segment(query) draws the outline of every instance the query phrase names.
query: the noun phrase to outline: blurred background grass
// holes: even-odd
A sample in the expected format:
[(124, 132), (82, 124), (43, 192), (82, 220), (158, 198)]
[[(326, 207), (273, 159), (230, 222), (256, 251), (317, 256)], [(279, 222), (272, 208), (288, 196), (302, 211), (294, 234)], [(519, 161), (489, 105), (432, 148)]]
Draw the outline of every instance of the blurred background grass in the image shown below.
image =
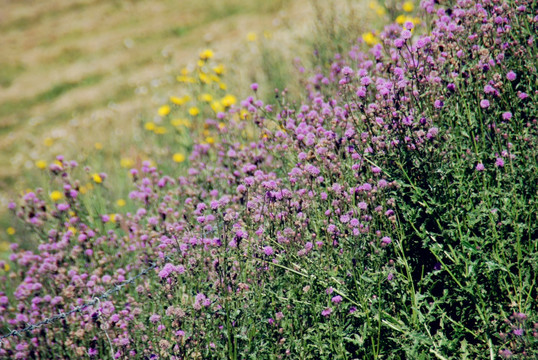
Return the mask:
[(23, 1), (3, 1), (0, 16), (0, 42), (3, 48), (0, 58), (0, 195), (0, 242), (19, 242), (22, 235), (7, 210), (7, 203), (26, 190), (39, 186), (47, 189), (48, 175), (35, 166), (41, 162), (51, 163), (57, 155), (61, 154), (95, 170), (109, 173), (109, 184), (119, 198), (127, 195), (130, 180), (122, 163), (150, 159), (158, 150), (144, 131), (142, 124), (155, 117), (158, 107), (178, 91), (180, 84), (175, 79), (182, 69), (195, 67), (201, 50), (209, 48), (215, 52), (214, 63), (225, 65), (227, 90), (240, 100), (251, 93), (248, 84), (260, 82), (260, 96), (267, 100), (273, 96), (275, 88), (289, 87), (291, 97), (298, 93), (300, 82), (294, 81), (298, 76), (292, 60), (297, 57), (321, 66), (328, 61), (323, 55), (343, 50), (379, 17), (383, 15), (370, 3), (360, 0), (205, 0), (201, 1), (99, 0), (62, 0), (42, 2), (27, 0)]

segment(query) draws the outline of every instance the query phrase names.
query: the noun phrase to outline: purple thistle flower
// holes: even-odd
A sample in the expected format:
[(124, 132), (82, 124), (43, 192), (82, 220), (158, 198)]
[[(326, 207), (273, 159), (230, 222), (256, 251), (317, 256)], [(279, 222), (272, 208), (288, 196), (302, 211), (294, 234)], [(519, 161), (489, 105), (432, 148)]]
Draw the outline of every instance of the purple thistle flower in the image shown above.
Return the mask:
[(482, 163), (478, 163), (476, 166), (476, 171), (481, 171), (485, 170), (485, 168), (483, 164)]
[(516, 80), (517, 76), (513, 71), (509, 71), (507, 74), (507, 79), (511, 81), (512, 81)]
[(401, 32), (401, 37), (406, 40), (411, 38), (412, 36), (412, 35), (411, 31), (410, 31), (406, 29)]
[(497, 158), (495, 164), (498, 167), (504, 167), (504, 160), (501, 158)]
[(91, 348), (89, 348), (88, 351), (88, 355), (90, 356), (94, 356), (98, 355), (98, 353), (97, 349)]
[(502, 118), (505, 120), (510, 120), (512, 117), (512, 113), (510, 112), (505, 112), (502, 114)]
[(384, 247), (388, 246), (392, 241), (390, 237), (389, 237), (386, 236), (381, 239), (381, 246)]
[(483, 108), (484, 109), (489, 107), (490, 106), (490, 102), (488, 100), (484, 99), (485, 100), (481, 100), (480, 104), (481, 108)]
[(161, 318), (158, 314), (154, 314), (150, 316), (149, 321), (154, 324), (158, 322)]
[(323, 315), (321, 316), (328, 317), (332, 312), (332, 308), (327, 308), (323, 310), (322, 310), (321, 314)]
[(263, 250), (265, 254), (265, 255), (270, 256), (274, 254), (274, 251), (272, 247), (270, 246), (265, 246), (264, 245)]
[(342, 302), (343, 298), (339, 295), (332, 297), (331, 301), (336, 304), (338, 304)]

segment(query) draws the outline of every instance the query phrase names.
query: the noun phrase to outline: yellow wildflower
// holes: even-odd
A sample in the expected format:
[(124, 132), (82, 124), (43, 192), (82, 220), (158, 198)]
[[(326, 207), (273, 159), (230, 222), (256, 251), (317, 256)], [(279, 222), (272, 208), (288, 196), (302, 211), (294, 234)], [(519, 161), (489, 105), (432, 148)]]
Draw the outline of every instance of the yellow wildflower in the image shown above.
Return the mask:
[(83, 185), (79, 187), (79, 192), (82, 194), (86, 194), (88, 190), (86, 186)]
[(98, 184), (102, 183), (103, 179), (102, 178), (99, 174), (95, 173), (92, 176), (93, 181)]
[(78, 233), (77, 232), (77, 229), (75, 227), (71, 226), (67, 228), (69, 229), (68, 230), (72, 232), (74, 234)]
[(165, 116), (169, 114), (171, 110), (170, 106), (168, 105), (162, 105), (158, 110), (159, 117), (160, 116)]
[(362, 34), (362, 38), (365, 43), (370, 46), (373, 46), (379, 43), (379, 40), (374, 33), (370, 32), (368, 32)]
[(134, 161), (132, 159), (128, 158), (122, 158), (120, 161), (120, 166), (124, 168), (129, 168), (133, 167), (134, 163)]
[(2, 241), (1, 243), (0, 241), (0, 253), (5, 252), (7, 252), (10, 248), (10, 243), (6, 241)]
[(35, 165), (40, 169), (44, 169), (48, 166), (47, 165), (46, 161), (42, 160), (38, 160), (40, 161), (36, 161)]
[(205, 84), (210, 84), (212, 81), (210, 77), (206, 74), (204, 73), (200, 73), (199, 76), (200, 81)]
[(102, 150), (103, 148), (103, 147), (102, 143), (98, 142), (97, 141), (94, 145), (95, 149), (98, 150)]
[(44, 139), (44, 145), (48, 147), (52, 146), (54, 144), (54, 140), (52, 138), (48, 137)]
[(123, 199), (119, 199), (116, 201), (116, 205), (119, 207), (122, 207), (126, 205), (126, 201)]
[(267, 39), (271, 39), (272, 37), (272, 33), (269, 31), (265, 30), (263, 33), (264, 37)]
[(10, 268), (9, 264), (5, 263), (4, 266), (4, 271), (7, 272), (11, 269)]
[(16, 231), (15, 230), (13, 227), (8, 227), (6, 231), (8, 235), (14, 235)]
[(205, 142), (207, 142), (209, 144), (213, 144), (215, 143), (215, 139), (212, 137), (209, 136), (205, 138)]
[(200, 112), (200, 110), (196, 107), (191, 107), (189, 110), (189, 114), (192, 116), (197, 116)]
[(182, 97), (170, 96), (170, 98), (169, 98), (172, 103), (176, 105), (183, 105), (185, 103)]
[(145, 122), (144, 128), (149, 131), (153, 131), (155, 129), (156, 125), (152, 122), (147, 122), (146, 124)]
[(182, 75), (180, 75), (176, 77), (176, 79), (178, 82), (191, 83), (195, 83), (196, 81), (193, 77)]
[(190, 72), (188, 68), (185, 67), (181, 69), (180, 73), (183, 75), (188, 75), (189, 71)]
[(155, 128), (154, 133), (160, 135), (165, 134), (167, 133), (167, 129), (164, 127), (162, 126), (160, 126)]
[(213, 111), (216, 113), (224, 111), (224, 107), (223, 106), (220, 102), (216, 101), (213, 101), (210, 105)]
[(110, 222), (115, 223), (116, 223), (116, 214), (109, 214), (109, 218)]
[(254, 32), (249, 32), (247, 35), (247, 41), (251, 42), (255, 42), (257, 39), (257, 34)]
[(199, 56), (201, 60), (207, 60), (213, 57), (214, 55), (213, 51), (209, 49), (205, 49), (207, 50), (202, 51)]
[(208, 94), (209, 93), (204, 93), (199, 96), (200, 101), (211, 102), (213, 98), (212, 95)]
[(218, 65), (214, 67), (213, 66), (213, 70), (217, 75), (221, 75), (223, 74), (225, 70), (224, 65), (220, 64)]
[(54, 191), (49, 194), (51, 195), (49, 195), (52, 201), (56, 202), (62, 199), (63, 198), (63, 194), (59, 191)]
[(412, 12), (414, 9), (414, 5), (412, 1), (407, 1), (403, 3), (402, 8), (405, 12)]
[(222, 98), (221, 101), (222, 105), (226, 107), (230, 107), (236, 103), (237, 101), (236, 97), (230, 94), (229, 94)]
[(223, 90), (227, 90), (227, 85), (224, 83), (220, 83), (219, 86), (220, 89)]
[(185, 155), (181, 153), (175, 153), (173, 156), (173, 161), (179, 163), (181, 163), (185, 161)]
[(239, 114), (241, 119), (245, 120), (246, 119), (249, 117), (249, 112), (245, 109), (241, 109)]

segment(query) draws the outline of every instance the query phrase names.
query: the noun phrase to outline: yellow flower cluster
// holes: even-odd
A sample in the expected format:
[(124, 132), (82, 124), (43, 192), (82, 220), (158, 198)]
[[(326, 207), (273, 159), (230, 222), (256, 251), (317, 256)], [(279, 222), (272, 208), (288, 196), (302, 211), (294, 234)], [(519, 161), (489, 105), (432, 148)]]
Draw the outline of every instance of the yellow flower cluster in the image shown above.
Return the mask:
[(35, 164), (37, 168), (42, 169), (42, 170), (46, 168), (47, 166), (47, 162), (43, 160), (37, 160)]
[(373, 46), (379, 43), (380, 41), (376, 34), (372, 32), (366, 32), (368, 33), (363, 33), (362, 36), (363, 41), (369, 46)]
[(100, 184), (101, 184), (103, 180), (101, 176), (99, 174), (95, 173), (92, 175), (92, 179), (95, 183)]
[(59, 191), (52, 191), (49, 196), (53, 202), (56, 202), (62, 199), (63, 198), (63, 194)]

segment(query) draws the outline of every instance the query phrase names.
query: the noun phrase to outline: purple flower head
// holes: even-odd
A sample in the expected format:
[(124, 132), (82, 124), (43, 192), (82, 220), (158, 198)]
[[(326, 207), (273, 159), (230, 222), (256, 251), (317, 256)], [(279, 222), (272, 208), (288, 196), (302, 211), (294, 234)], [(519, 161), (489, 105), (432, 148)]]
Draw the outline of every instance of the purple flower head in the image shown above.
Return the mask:
[(264, 245), (263, 250), (265, 254), (265, 255), (270, 256), (274, 254), (274, 251), (272, 247), (270, 246), (265, 246)]
[(501, 158), (497, 158), (495, 164), (498, 167), (504, 167), (504, 160)]
[(88, 354), (90, 357), (98, 355), (98, 353), (97, 349), (91, 348), (88, 349)]
[(352, 74), (353, 74), (353, 70), (350, 67), (346, 66), (342, 69), (342, 74), (346, 76), (348, 76)]
[(152, 314), (154, 315), (151, 315), (149, 319), (151, 323), (155, 324), (156, 323), (161, 319), (160, 315), (156, 314)]
[(60, 203), (62, 204), (58, 204), (57, 207), (59, 211), (65, 211), (69, 209), (70, 207), (70, 205), (66, 203)]
[(331, 301), (336, 304), (338, 304), (342, 302), (343, 298), (339, 295), (332, 297)]
[(510, 112), (505, 112), (502, 114), (502, 118), (505, 120), (510, 120), (512, 117), (512, 113)]
[(405, 40), (401, 38), (398, 38), (394, 40), (394, 46), (397, 48), (402, 48), (405, 43)]
[(251, 83), (251, 88), (253, 91), (257, 91), (258, 89), (258, 85), (257, 83), (253, 83), (252, 85)]
[(381, 239), (381, 246), (384, 247), (388, 246), (392, 241), (390, 237), (389, 237), (386, 236)]
[(321, 312), (322, 316), (327, 317), (332, 313), (332, 308), (326, 308)]
[(486, 99), (482, 100), (481, 99), (480, 106), (480, 107), (484, 109), (489, 107), (490, 106), (490, 102)]
[(401, 32), (401, 37), (406, 40), (411, 38), (412, 36), (412, 35), (411, 31), (410, 31), (406, 29)]
[(516, 80), (517, 76), (513, 71), (509, 71), (507, 74), (507, 79), (511, 81), (512, 81)]
[(484, 165), (482, 163), (478, 163), (476, 166), (476, 171), (484, 171), (485, 169)]
[(524, 334), (524, 330), (520, 328), (515, 329), (513, 331), (514, 335), (518, 336), (522, 336)]
[(327, 231), (328, 233), (333, 234), (337, 232), (337, 229), (335, 225), (333, 224), (332, 224), (328, 226)]

